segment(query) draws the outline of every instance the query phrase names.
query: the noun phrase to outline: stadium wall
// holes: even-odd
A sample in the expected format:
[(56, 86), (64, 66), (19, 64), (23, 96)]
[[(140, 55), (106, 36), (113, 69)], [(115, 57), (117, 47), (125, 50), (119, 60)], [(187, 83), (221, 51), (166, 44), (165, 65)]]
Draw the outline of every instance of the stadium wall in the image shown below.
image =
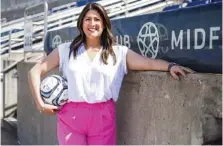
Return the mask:
[[(190, 8), (185, 8), (166, 12), (162, 12), (151, 14), (142, 15), (119, 19), (111, 20), (113, 34), (117, 43), (118, 44), (126, 46), (139, 54), (147, 57), (166, 60), (170, 62), (174, 62), (190, 68), (197, 72), (208, 73), (222, 73), (222, 14), (221, 16), (222, 8), (222, 3), (214, 3)], [(78, 29), (75, 27), (67, 27), (65, 28), (48, 32), (44, 46), (44, 51), (48, 54), (61, 43), (72, 41), (79, 33)]]
[[(209, 74), (199, 73), (191, 74), (179, 81), (175, 80), (166, 72), (154, 72), (130, 72), (124, 79), (123, 86), (122, 86), (119, 99), (117, 103), (117, 126), (118, 130), (117, 135), (117, 144), (146, 144), (153, 145), (166, 144), (176, 145), (174, 144), (198, 145), (221, 139), (222, 135), (221, 133), (222, 129), (221, 121), (222, 117), (222, 95), (221, 84), (222, 86), (221, 74)], [(49, 145), (58, 144), (56, 134), (56, 116), (47, 116), (39, 113), (37, 110), (29, 90), (27, 78), (27, 74), (35, 62), (20, 62), (17, 67), (18, 71), (18, 134), (19, 140), (22, 145)], [(58, 69), (55, 70), (48, 74), (59, 74)]]

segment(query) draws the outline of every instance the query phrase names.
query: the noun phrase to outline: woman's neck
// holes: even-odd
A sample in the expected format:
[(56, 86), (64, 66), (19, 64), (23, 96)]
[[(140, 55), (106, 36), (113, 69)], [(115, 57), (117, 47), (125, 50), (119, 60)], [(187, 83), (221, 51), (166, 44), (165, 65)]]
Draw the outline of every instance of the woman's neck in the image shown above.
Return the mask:
[(101, 48), (101, 44), (99, 39), (96, 39), (92, 40), (94, 39), (89, 40), (91, 39), (86, 39), (86, 44), (85, 45), (86, 49), (97, 48)]

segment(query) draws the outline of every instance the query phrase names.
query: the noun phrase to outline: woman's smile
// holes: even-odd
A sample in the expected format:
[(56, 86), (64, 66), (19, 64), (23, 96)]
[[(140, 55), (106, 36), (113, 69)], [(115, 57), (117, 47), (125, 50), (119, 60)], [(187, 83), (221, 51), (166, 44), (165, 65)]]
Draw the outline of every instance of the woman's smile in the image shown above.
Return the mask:
[(97, 11), (93, 10), (89, 10), (86, 14), (83, 20), (83, 30), (85, 34), (88, 39), (99, 38), (100, 38), (101, 35), (103, 31), (103, 23), (102, 19), (100, 15)]
[(94, 27), (90, 28), (88, 28), (89, 33), (90, 32), (94, 32), (98, 31), (98, 29)]

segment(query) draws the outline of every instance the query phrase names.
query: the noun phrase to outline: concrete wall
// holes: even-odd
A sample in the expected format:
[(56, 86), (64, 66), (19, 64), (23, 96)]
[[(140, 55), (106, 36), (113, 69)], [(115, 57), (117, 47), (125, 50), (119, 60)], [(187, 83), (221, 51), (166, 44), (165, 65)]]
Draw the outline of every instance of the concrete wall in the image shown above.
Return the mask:
[[(207, 74), (192, 74), (180, 81), (173, 80), (167, 73), (155, 72), (135, 72), (128, 75), (125, 79), (118, 104), (118, 130), (119, 144), (149, 144), (154, 145), (169, 144), (173, 145), (178, 144), (201, 144), (207, 141), (207, 133), (213, 133), (213, 129), (207, 130), (204, 126), (205, 117), (209, 115), (216, 117), (222, 118), (221, 79), (221, 75)], [(211, 127), (216, 128), (216, 127), (220, 130), (219, 125), (211, 125)], [(214, 139), (217, 137), (211, 137)]]
[(27, 75), (28, 72), (34, 64), (34, 63), (22, 63), (18, 64), (18, 74), (19, 78), (18, 85), (18, 103), (17, 101), (18, 106), (17, 117), (18, 125), (17, 130), (18, 128), (18, 136), (19, 140), (22, 145), (55, 145), (57, 144), (56, 131), (56, 117), (54, 116), (48, 116), (41, 114), (36, 110), (36, 106), (34, 101), (29, 90)]
[[(221, 137), (221, 125), (219, 125), (216, 119), (222, 119), (221, 79), (221, 75), (213, 74), (192, 74), (180, 81), (173, 80), (168, 73), (162, 72), (131, 72), (125, 77), (118, 102), (117, 103), (117, 123), (118, 133), (117, 131), (118, 144), (152, 144), (150, 145), (169, 144), (173, 145), (176, 144), (202, 144), (208, 139), (213, 140)], [(28, 89), (27, 73), (34, 64), (21, 62), (18, 66), (18, 136), (21, 144), (37, 145), (38, 144), (44, 145), (49, 144), (57, 144), (56, 133), (56, 116), (46, 116), (37, 112), (34, 102)], [(51, 73), (58, 73), (58, 71), (54, 71)]]

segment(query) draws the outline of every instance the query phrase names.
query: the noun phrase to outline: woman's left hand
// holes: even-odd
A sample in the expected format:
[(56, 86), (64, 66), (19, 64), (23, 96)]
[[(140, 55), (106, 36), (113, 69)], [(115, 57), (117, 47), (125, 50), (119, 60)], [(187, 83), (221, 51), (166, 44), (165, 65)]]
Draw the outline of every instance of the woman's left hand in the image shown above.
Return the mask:
[(175, 79), (179, 80), (179, 76), (181, 76), (181, 75), (185, 77), (187, 73), (194, 73), (194, 71), (186, 67), (181, 66), (177, 65), (175, 65), (170, 68), (170, 73), (174, 79)]

